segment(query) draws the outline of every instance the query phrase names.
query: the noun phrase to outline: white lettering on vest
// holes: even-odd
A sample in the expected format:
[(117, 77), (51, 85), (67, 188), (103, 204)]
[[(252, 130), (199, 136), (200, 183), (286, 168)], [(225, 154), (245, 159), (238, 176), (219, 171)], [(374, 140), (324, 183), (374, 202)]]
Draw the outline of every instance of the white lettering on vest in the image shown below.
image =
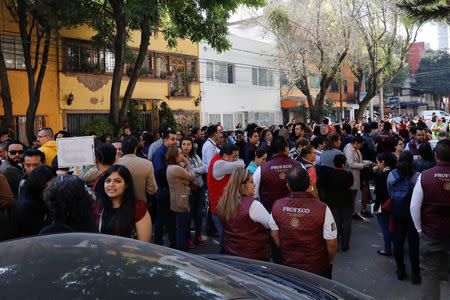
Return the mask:
[(434, 176), (436, 178), (450, 178), (450, 174), (446, 173), (435, 173)]
[(300, 213), (310, 213), (310, 209), (309, 208), (305, 208), (289, 207), (283, 207), (283, 212), (287, 212)]
[(286, 165), (281, 165), (271, 166), (271, 170), (287, 169), (293, 168), (292, 167), (292, 165), (290, 164)]

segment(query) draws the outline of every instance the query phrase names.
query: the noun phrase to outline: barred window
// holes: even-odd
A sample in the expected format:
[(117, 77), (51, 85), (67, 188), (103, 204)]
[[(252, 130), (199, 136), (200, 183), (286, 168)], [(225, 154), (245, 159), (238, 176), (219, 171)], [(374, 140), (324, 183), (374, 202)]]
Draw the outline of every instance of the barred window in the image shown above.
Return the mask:
[(8, 69), (12, 69), (25, 70), (25, 62), (21, 39), (20, 37), (10, 36), (4, 35), (0, 35), (0, 40), (2, 52), (3, 53), (6, 66)]
[(114, 69), (115, 61), (113, 53), (107, 50), (95, 48), (90, 42), (84, 41), (66, 39), (64, 42), (64, 70), (70, 72), (93, 73), (112, 73)]

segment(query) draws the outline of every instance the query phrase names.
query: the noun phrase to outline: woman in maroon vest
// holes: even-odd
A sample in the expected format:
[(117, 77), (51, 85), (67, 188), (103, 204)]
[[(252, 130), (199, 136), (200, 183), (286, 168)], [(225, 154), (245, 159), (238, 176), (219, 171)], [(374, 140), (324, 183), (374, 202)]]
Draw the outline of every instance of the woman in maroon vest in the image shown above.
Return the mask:
[(239, 169), (233, 172), (223, 195), (220, 199), (217, 208), (217, 212), (223, 226), (225, 237), (225, 253), (251, 259), (268, 260), (270, 255), (269, 250), (269, 246), (268, 223), (270, 215), (261, 203), (253, 198), (254, 194), (255, 185), (250, 171)]

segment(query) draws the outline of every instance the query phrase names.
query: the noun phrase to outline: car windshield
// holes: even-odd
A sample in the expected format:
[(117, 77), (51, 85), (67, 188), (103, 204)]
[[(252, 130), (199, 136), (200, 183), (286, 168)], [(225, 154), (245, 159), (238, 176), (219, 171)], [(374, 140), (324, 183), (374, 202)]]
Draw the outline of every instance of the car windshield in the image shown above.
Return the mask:
[(38, 298), (53, 299), (78, 299), (82, 298), (119, 299), (131, 297), (138, 298), (187, 299), (191, 298), (202, 299), (252, 299), (256, 298), (301, 299), (310, 299), (293, 290), (263, 281), (234, 269), (213, 263), (203, 258), (162, 247), (118, 237), (95, 234), (66, 234), (62, 235), (52, 235), (0, 243), (0, 286), (3, 297), (21, 299)]

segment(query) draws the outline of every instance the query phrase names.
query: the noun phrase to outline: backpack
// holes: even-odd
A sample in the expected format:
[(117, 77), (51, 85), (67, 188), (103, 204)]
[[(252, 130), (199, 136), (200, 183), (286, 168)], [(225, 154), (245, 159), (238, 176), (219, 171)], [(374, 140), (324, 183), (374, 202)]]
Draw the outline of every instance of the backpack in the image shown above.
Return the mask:
[(396, 168), (392, 173), (395, 179), (391, 186), (390, 192), (391, 200), (391, 214), (397, 217), (405, 218), (410, 217), (410, 204), (415, 182), (415, 176), (407, 177), (400, 177)]

